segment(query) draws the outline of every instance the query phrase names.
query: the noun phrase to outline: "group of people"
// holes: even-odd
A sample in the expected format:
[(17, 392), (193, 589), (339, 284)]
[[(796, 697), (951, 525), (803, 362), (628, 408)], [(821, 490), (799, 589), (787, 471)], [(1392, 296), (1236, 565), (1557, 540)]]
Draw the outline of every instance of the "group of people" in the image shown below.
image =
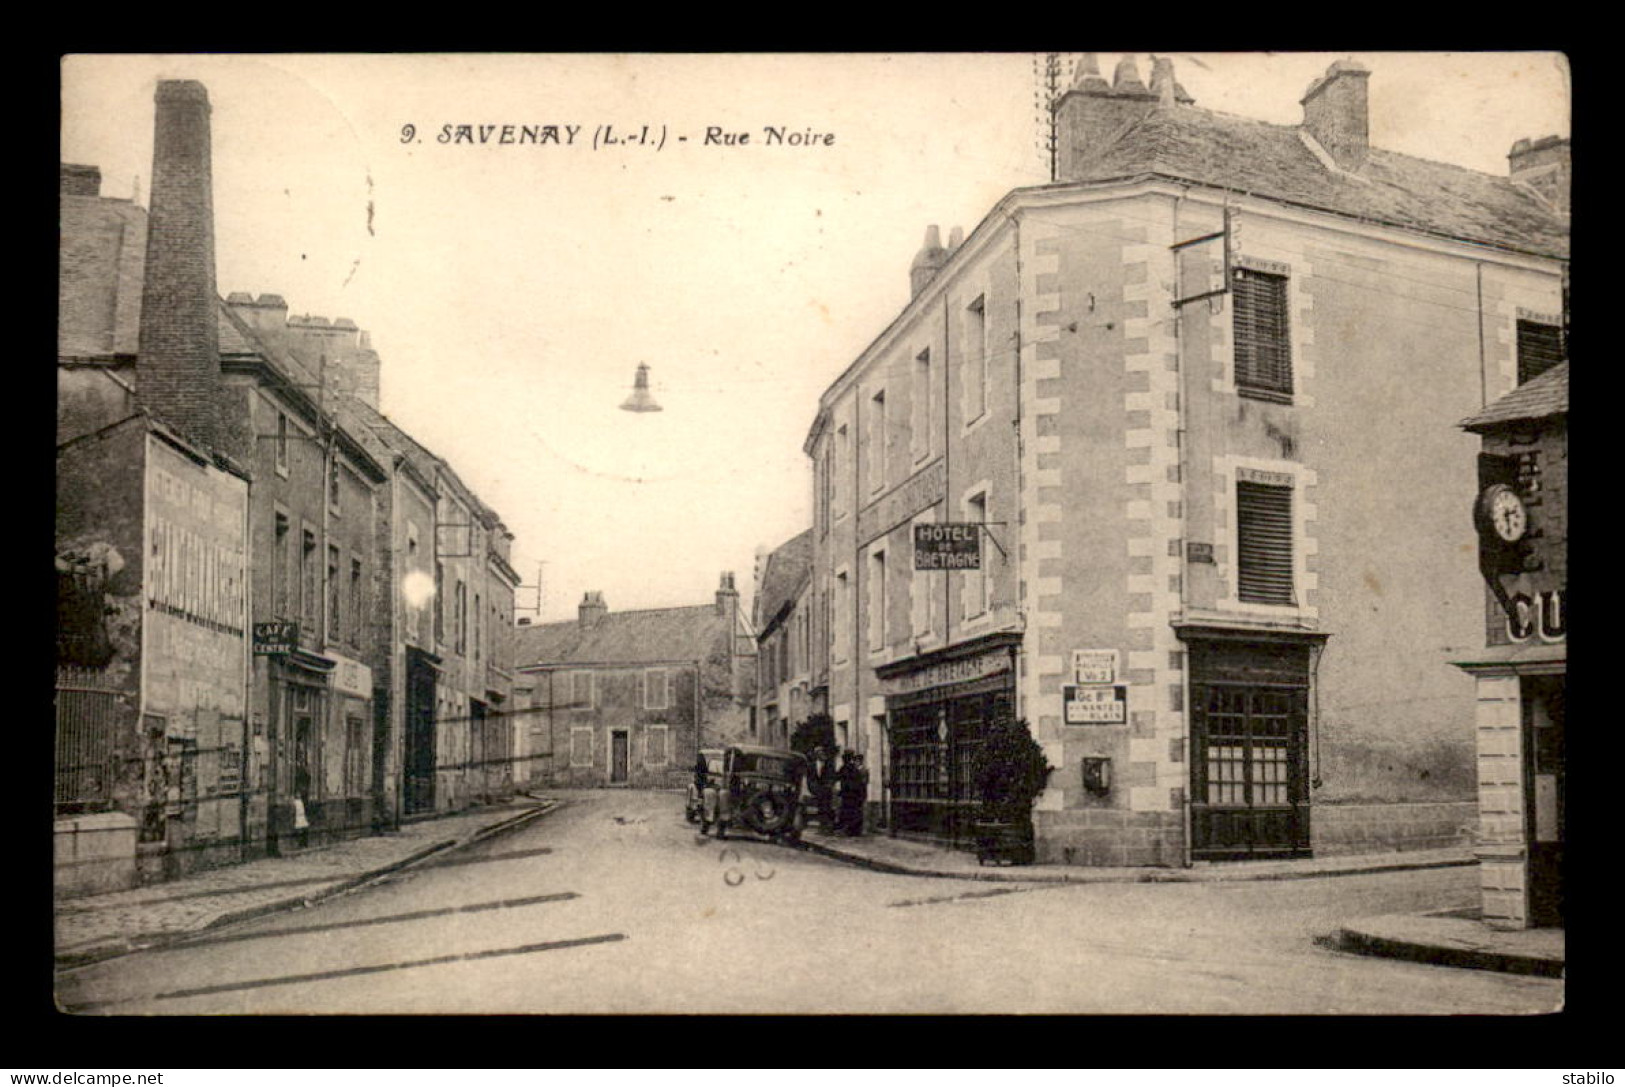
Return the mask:
[(804, 817), (809, 822), (816, 818), (830, 832), (853, 836), (863, 833), (864, 808), (868, 786), (868, 773), (864, 768), (862, 755), (850, 750), (840, 752), (838, 769), (836, 748), (820, 746), (808, 753), (809, 772), (803, 787), (802, 803), (808, 807)]
[[(807, 753), (804, 773), (799, 784), (799, 808), (796, 825), (803, 826), (815, 821), (832, 833), (854, 836), (862, 835), (869, 778), (862, 755), (852, 750), (840, 751), (835, 746), (817, 746)], [(693, 787), (690, 804), (703, 804), (708, 785), (713, 783), (713, 773), (701, 752), (693, 769)], [(697, 811), (691, 811), (691, 819), (700, 819)]]

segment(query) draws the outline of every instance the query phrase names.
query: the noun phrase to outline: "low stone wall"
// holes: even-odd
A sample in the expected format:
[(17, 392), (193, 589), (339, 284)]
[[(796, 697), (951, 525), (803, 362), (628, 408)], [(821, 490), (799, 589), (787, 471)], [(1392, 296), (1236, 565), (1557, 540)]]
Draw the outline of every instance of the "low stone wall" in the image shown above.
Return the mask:
[(136, 860), (137, 825), (133, 817), (118, 811), (57, 819), (54, 825), (54, 879), (56, 895), (63, 898), (130, 889), (137, 885)]
[(1183, 830), (1179, 813), (1125, 811), (1116, 809), (1098, 808), (1055, 812), (1034, 812), (1037, 863), (1101, 867), (1177, 867), (1183, 863)]
[(1322, 803), (1311, 808), (1310, 818), (1312, 850), (1316, 856), (1423, 850), (1458, 847), (1470, 848), (1474, 845), (1478, 821), (1476, 800), (1419, 802)]

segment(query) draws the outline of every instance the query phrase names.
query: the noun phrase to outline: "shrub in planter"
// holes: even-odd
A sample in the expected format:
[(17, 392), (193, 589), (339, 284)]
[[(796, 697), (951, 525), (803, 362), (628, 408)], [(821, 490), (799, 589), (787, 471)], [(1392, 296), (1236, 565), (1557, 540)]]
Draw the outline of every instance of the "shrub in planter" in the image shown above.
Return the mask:
[(997, 720), (988, 724), (972, 763), (973, 778), (982, 807), (977, 826), (979, 860), (991, 859), (1022, 864), (1032, 863), (1035, 851), (1031, 809), (1054, 767), (1049, 764), (1041, 747), (1033, 738), (1025, 720)]
[(834, 748), (835, 744), (834, 721), (830, 714), (814, 713), (794, 728), (789, 739), (789, 745), (791, 749), (808, 756), (816, 747)]

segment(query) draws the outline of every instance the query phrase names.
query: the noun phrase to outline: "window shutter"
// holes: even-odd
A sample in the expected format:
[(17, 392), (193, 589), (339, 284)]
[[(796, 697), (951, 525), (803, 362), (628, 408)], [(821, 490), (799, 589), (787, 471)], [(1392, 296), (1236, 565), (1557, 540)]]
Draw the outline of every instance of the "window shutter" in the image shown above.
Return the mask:
[(1233, 284), (1235, 382), (1238, 388), (1287, 395), (1293, 393), (1287, 301), (1287, 277), (1237, 268)]
[(1293, 552), (1292, 493), (1290, 488), (1243, 482), (1237, 482), (1238, 561), (1238, 597), (1241, 601), (1270, 604), (1293, 604)]
[(1524, 384), (1564, 361), (1566, 353), (1561, 330), (1558, 326), (1519, 320), (1517, 324), (1518, 344), (1518, 384)]

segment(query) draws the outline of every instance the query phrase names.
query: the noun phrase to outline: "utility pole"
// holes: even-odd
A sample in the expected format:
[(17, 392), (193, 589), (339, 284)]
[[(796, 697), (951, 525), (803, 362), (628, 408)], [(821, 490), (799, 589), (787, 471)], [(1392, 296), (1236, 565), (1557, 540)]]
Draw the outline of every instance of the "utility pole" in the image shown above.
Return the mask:
[(1064, 54), (1056, 52), (1035, 54), (1033, 61), (1035, 88), (1034, 98), (1035, 114), (1039, 136), (1037, 146), (1047, 160), (1049, 181), (1058, 181), (1058, 133), (1055, 110), (1064, 82), (1066, 63)]

